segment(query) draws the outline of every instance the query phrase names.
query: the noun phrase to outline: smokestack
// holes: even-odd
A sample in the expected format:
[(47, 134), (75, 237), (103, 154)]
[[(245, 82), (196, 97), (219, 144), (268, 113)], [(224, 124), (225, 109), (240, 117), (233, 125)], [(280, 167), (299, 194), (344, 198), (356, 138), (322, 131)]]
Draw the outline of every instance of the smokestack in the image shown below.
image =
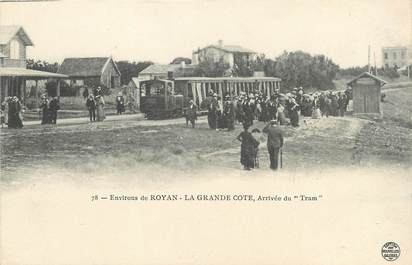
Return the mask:
[(223, 47), (223, 40), (218, 40), (218, 45), (219, 47)]

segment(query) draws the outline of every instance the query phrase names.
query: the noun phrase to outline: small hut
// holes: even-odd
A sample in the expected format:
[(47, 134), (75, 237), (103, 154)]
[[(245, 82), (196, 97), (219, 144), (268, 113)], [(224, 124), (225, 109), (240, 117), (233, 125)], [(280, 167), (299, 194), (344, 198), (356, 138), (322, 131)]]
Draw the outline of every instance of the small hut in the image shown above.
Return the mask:
[(353, 114), (381, 114), (380, 101), (381, 103), (381, 89), (387, 82), (382, 79), (367, 72), (365, 72), (347, 83), (348, 87), (352, 88), (353, 98)]

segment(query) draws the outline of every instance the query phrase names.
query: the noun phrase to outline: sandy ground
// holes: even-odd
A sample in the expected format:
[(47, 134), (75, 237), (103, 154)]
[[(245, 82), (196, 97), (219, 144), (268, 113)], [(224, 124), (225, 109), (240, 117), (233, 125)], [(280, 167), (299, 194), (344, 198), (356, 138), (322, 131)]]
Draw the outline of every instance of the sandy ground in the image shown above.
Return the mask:
[[(20, 130), (2, 130), (0, 135), (1, 145), (2, 184), (1, 188), (0, 263), (5, 264), (317, 264), (387, 264), (379, 252), (386, 241), (395, 241), (401, 246), (402, 254), (395, 264), (412, 264), (412, 214), (411, 210), (412, 190), (411, 168), (412, 136), (405, 120), (390, 119), (377, 122), (346, 117), (302, 120), (300, 128), (283, 127), (286, 136), (283, 154), (283, 169), (276, 173), (269, 170), (264, 137), (261, 137), (260, 168), (250, 172), (241, 170), (239, 159), (240, 144), (235, 139), (241, 130), (239, 125), (234, 132), (208, 130), (204, 116), (196, 129), (186, 128), (183, 119), (160, 121), (145, 121), (129, 120), (50, 127), (33, 127)], [(252, 195), (255, 201), (135, 201), (91, 200), (92, 196), (126, 195), (135, 197), (165, 194), (189, 195), (210, 194)], [(256, 201), (259, 196), (279, 196), (281, 201)], [(318, 199), (306, 201), (299, 200), (300, 195)], [(257, 122), (253, 126), (260, 129), (265, 125)], [(285, 196), (293, 197), (292, 201), (283, 201)]]

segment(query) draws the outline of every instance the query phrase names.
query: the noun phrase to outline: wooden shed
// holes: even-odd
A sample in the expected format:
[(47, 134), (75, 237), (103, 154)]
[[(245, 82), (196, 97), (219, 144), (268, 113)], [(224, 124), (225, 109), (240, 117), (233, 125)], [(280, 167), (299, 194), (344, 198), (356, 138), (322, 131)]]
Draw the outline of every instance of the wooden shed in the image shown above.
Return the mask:
[(115, 62), (111, 57), (91, 57), (89, 58), (66, 58), (58, 69), (58, 73), (63, 74), (68, 76), (72, 83), (79, 83), (76, 81), (83, 81), (79, 82), (89, 86), (91, 85), (102, 84), (109, 88), (116, 88), (120, 87), (120, 79), (121, 75), (120, 71)]
[(367, 72), (365, 72), (346, 84), (352, 89), (353, 95), (353, 114), (380, 114), (381, 112), (380, 104), (381, 100), (381, 87), (387, 83), (387, 82), (382, 79)]

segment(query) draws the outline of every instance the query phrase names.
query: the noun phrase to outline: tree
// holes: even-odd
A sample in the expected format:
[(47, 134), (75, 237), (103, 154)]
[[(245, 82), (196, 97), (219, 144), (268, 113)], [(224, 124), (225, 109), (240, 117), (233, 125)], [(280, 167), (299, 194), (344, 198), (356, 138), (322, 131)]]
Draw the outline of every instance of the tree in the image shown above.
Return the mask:
[(311, 87), (323, 90), (335, 88), (334, 82), (332, 82), (339, 70), (339, 66), (330, 59), (322, 55), (311, 56), (310, 54), (301, 51), (291, 52), (284, 51), (281, 55), (276, 58), (276, 63), (267, 63), (266, 66), (270, 66), (269, 69), (274, 70), (274, 76), (280, 77), (282, 80), (283, 86), (289, 89), (296, 87)]
[(126, 85), (131, 81), (132, 77), (137, 77), (139, 73), (140, 72), (149, 66), (153, 64), (153, 62), (149, 61), (136, 62), (122, 61), (121, 61), (116, 62), (116, 63), (118, 67), (121, 74), (121, 85)]
[(176, 57), (175, 60), (174, 58), (170, 64), (181, 64), (181, 62), (184, 62), (186, 64), (191, 64), (192, 62), (193, 61), (189, 58), (183, 57)]
[(339, 74), (342, 76), (357, 76), (363, 73), (368, 71), (368, 65), (366, 65), (362, 67), (358, 66), (341, 69), (339, 70)]
[(55, 73), (59, 70), (58, 69), (59, 66), (57, 62), (53, 63), (52, 64), (45, 61), (31, 59), (27, 59), (26, 62), (27, 69), (42, 71), (50, 72)]
[(212, 61), (211, 59), (207, 59), (199, 63), (198, 67), (195, 71), (195, 75), (197, 76), (210, 77), (221, 77), (225, 76), (225, 73), (227, 75), (229, 68), (230, 70), (230, 65), (223, 62), (223, 59), (221, 59), (217, 62)]

